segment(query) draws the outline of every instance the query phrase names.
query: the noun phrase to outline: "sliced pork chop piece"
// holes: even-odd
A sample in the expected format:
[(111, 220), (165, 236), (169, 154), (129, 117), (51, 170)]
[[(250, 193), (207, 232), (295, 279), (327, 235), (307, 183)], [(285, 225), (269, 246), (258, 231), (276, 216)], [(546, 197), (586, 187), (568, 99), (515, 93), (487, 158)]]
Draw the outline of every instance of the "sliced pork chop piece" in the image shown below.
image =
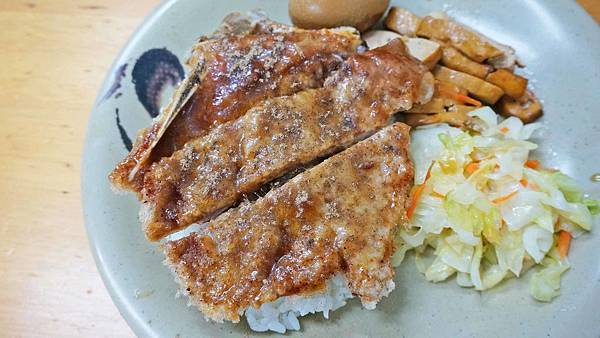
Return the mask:
[(190, 142), (181, 150), (155, 164), (145, 176), (141, 217), (147, 237), (151, 240), (157, 240), (192, 223), (206, 220), (223, 210), (235, 204), (246, 194), (252, 193), (265, 184), (290, 170), (335, 152), (364, 138), (387, 124), (395, 112), (410, 109), (414, 102), (423, 102), (425, 93), (431, 92), (433, 80), (426, 67), (409, 55), (403, 43), (398, 40), (376, 49), (349, 57), (340, 70), (328, 79), (323, 88), (304, 91), (291, 96), (271, 99), (255, 107), (238, 120), (224, 124), (214, 129), (206, 136)]
[(291, 94), (309, 88), (321, 87), (328, 73), (337, 67), (349, 53), (354, 52), (361, 42), (359, 35), (353, 28), (314, 30), (303, 30), (270, 21), (264, 17), (246, 18), (238, 16), (228, 17), (220, 28), (210, 37), (203, 38), (194, 48), (188, 63), (191, 69), (187, 77), (182, 81), (171, 102), (152, 125), (139, 133), (132, 150), (109, 176), (115, 187), (139, 193), (145, 172), (152, 163), (165, 156), (169, 156), (193, 138), (204, 135), (214, 126), (237, 118), (245, 113), (249, 108), (267, 98)]
[(217, 321), (229, 320), (237, 323), (241, 314), (250, 306), (258, 308), (263, 303), (273, 301), (282, 296), (311, 294), (323, 290), (328, 280), (338, 272), (344, 275), (353, 294), (359, 297), (366, 308), (371, 309), (394, 288), (391, 256), (394, 250), (393, 241), (398, 224), (406, 220), (405, 205), (413, 177), (413, 168), (408, 156), (409, 129), (405, 124), (397, 123), (300, 174), (253, 203), (246, 203), (219, 216), (199, 232), (165, 244), (166, 263), (174, 270), (183, 291), (207, 318)]

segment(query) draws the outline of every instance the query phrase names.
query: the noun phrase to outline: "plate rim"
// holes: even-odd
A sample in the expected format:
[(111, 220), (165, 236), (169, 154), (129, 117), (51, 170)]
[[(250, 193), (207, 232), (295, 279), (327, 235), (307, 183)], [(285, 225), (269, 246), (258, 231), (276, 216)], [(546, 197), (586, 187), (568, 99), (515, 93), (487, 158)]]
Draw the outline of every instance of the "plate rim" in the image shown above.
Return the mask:
[[(116, 286), (118, 284), (107, 270), (108, 266), (102, 257), (102, 253), (98, 245), (99, 237), (91, 235), (91, 228), (96, 225), (86, 210), (91, 206), (88, 194), (84, 193), (92, 182), (86, 180), (85, 173), (88, 166), (86, 164), (92, 141), (90, 136), (93, 125), (93, 118), (104, 93), (108, 87), (118, 66), (133, 49), (136, 41), (166, 12), (180, 0), (167, 0), (156, 6), (141, 22), (131, 34), (113, 61), (107, 72), (95, 98), (88, 121), (84, 138), (84, 144), (80, 166), (81, 170), (79, 174), (80, 184), (81, 203), (87, 238), (94, 261), (103, 283), (118, 311), (136, 336), (157, 336), (157, 331), (144, 320), (140, 319), (136, 310), (122, 298)], [(596, 25), (596, 33), (600, 32), (600, 26), (586, 10), (576, 2), (563, 1), (560, 4), (576, 12), (575, 14), (586, 18), (582, 25), (588, 27), (590, 23)], [(600, 47), (600, 39), (596, 45)]]
[(102, 254), (97, 243), (99, 239), (95, 236), (91, 235), (91, 227), (94, 222), (87, 218), (90, 217), (86, 206), (89, 205), (87, 194), (85, 192), (88, 184), (85, 178), (86, 159), (90, 149), (92, 140), (90, 136), (93, 125), (92, 117), (99, 105), (106, 90), (110, 85), (113, 75), (117, 69), (122, 60), (129, 54), (135, 43), (153, 23), (172, 7), (179, 0), (167, 0), (156, 6), (142, 21), (131, 34), (111, 64), (97, 94), (93, 104), (85, 132), (83, 152), (80, 164), (81, 171), (79, 175), (80, 183), (80, 187), (81, 203), (87, 240), (90, 247), (95, 264), (105, 288), (108, 292), (112, 301), (120, 314), (134, 334), (139, 337), (147, 337), (156, 336), (156, 331), (143, 320), (137, 319), (136, 311), (127, 304), (119, 294), (115, 285), (116, 283), (107, 271), (107, 266), (102, 258)]

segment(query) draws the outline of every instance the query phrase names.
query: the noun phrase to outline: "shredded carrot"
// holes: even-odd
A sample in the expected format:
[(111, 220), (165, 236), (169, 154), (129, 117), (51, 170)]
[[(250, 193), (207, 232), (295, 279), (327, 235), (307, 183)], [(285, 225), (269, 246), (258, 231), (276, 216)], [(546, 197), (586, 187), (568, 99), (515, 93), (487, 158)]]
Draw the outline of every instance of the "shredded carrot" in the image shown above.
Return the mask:
[(567, 256), (569, 250), (571, 238), (571, 234), (568, 231), (562, 230), (558, 232), (557, 247), (560, 256), (564, 258), (565, 257)]
[(515, 195), (519, 192), (515, 190), (507, 195), (499, 197), (491, 201), (491, 202), (496, 204), (501, 203), (515, 196)]
[(426, 177), (424, 181), (421, 185), (414, 185), (411, 191), (411, 202), (409, 207), (407, 210), (407, 217), (409, 220), (412, 219), (413, 214), (415, 210), (421, 195), (425, 187), (426, 182), (429, 180), (431, 173), (432, 168), (434, 163), (432, 163), (429, 168), (427, 172)]
[(537, 160), (528, 160), (525, 162), (525, 166), (532, 169), (538, 169), (540, 166), (540, 162)]
[(509, 128), (505, 127), (502, 127), (500, 130), (501, 132), (505, 134), (509, 132)]
[(528, 180), (524, 178), (520, 180), (520, 183), (523, 187), (527, 187), (528, 183)]
[(472, 162), (465, 167), (465, 171), (468, 176), (472, 175), (479, 167), (479, 163), (477, 162)]
[(455, 99), (460, 102), (463, 102), (477, 107), (481, 107), (482, 106), (481, 102), (470, 97), (466, 95), (460, 93), (456, 93)]
[(424, 183), (429, 179), (431, 175), (431, 171), (434, 163), (432, 163), (428, 169)]
[(411, 202), (409, 207), (407, 210), (407, 216), (410, 221), (410, 218), (411, 220), (415, 210), (421, 195), (425, 187), (425, 183), (424, 183), (420, 185), (415, 185), (412, 190), (411, 198)]
[(447, 97), (459, 102), (469, 104), (477, 107), (481, 107), (482, 106), (481, 102), (468, 96), (461, 93), (446, 89), (447, 88), (438, 88), (438, 91), (441, 96)]

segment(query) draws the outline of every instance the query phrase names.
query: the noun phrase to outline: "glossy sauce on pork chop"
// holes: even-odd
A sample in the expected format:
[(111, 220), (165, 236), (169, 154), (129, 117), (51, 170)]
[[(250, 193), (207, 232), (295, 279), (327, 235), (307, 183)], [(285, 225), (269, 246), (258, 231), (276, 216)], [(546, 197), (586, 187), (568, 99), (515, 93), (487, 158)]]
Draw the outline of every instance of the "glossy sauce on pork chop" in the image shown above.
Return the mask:
[(268, 182), (297, 167), (309, 163), (318, 158), (327, 156), (360, 140), (388, 124), (394, 113), (411, 108), (414, 102), (421, 103), (429, 99), (433, 82), (431, 75), (425, 67), (410, 55), (401, 41), (396, 40), (380, 48), (363, 53), (353, 54), (342, 64), (341, 68), (327, 79), (323, 88), (307, 90), (291, 96), (270, 99), (249, 110), (243, 117), (215, 128), (206, 136), (190, 142), (170, 157), (157, 162), (145, 176), (141, 217), (148, 239), (157, 240), (194, 222), (200, 222), (235, 204), (246, 194), (252, 193)]
[(351, 291), (360, 298), (365, 307), (371, 308), (394, 288), (391, 256), (394, 250), (393, 243), (397, 225), (405, 219), (405, 203), (413, 177), (413, 168), (408, 156), (409, 128), (404, 124), (396, 123), (297, 176), (253, 203), (246, 203), (221, 215), (199, 232), (166, 244), (165, 249), (168, 264), (174, 269), (184, 291), (207, 317), (217, 321), (228, 320), (236, 322), (247, 307), (260, 305), (286, 295), (304, 295), (322, 290), (334, 274), (341, 273), (346, 277)]
[(191, 139), (204, 135), (214, 126), (240, 117), (251, 107), (266, 98), (292, 94), (304, 89), (320, 87), (330, 71), (338, 66), (346, 55), (356, 50), (361, 40), (353, 28), (314, 30), (303, 30), (272, 22), (265, 19), (245, 26), (241, 29), (221, 29), (212, 37), (197, 43), (188, 62), (193, 69), (183, 83), (195, 89), (188, 99), (181, 90), (176, 92), (172, 104), (167, 107), (152, 126), (140, 132), (132, 150), (110, 175), (113, 185), (119, 188), (139, 192), (144, 175), (150, 164), (165, 156), (169, 156)]

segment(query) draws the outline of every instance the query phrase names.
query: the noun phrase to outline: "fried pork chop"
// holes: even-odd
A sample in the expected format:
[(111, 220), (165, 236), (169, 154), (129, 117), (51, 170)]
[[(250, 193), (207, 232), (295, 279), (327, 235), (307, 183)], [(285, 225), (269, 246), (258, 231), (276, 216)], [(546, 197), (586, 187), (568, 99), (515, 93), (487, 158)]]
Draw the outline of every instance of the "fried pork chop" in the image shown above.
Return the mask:
[(111, 173), (110, 177), (114, 187), (134, 191), (139, 193), (145, 172), (152, 163), (165, 156), (169, 156), (193, 138), (204, 135), (214, 126), (237, 118), (245, 113), (248, 109), (266, 98), (287, 95), (309, 88), (321, 87), (329, 71), (337, 67), (346, 55), (356, 50), (361, 40), (353, 28), (313, 30), (304, 30), (273, 22), (262, 16), (245, 17), (238, 14), (227, 17), (221, 27), (210, 37), (203, 38), (194, 48), (188, 64), (191, 68), (189, 75), (182, 81), (171, 102), (161, 114), (152, 126), (140, 132), (130, 153)]
[(245, 195), (257, 190), (263, 185), (292, 169), (333, 153), (364, 138), (387, 124), (395, 112), (411, 109), (414, 102), (422, 103), (430, 99), (433, 82), (432, 77), (425, 66), (409, 55), (400, 39), (381, 47), (364, 53), (353, 54), (342, 64), (341, 68), (327, 79), (323, 88), (307, 90), (288, 97), (270, 99), (251, 109), (240, 119), (218, 126), (206, 136), (190, 142), (170, 157), (157, 162), (145, 176), (141, 217), (148, 239), (157, 240), (192, 223), (206, 220), (222, 210), (235, 204)]
[(394, 288), (394, 272), (390, 259), (394, 250), (393, 241), (398, 223), (406, 219), (405, 204), (413, 176), (413, 168), (408, 156), (409, 129), (405, 124), (397, 123), (300, 174), (253, 203), (246, 203), (219, 216), (200, 231), (164, 245), (167, 262), (174, 270), (184, 291), (195, 305), (209, 318), (216, 321), (228, 320), (237, 322), (245, 310), (287, 295), (307, 295), (324, 289), (328, 280), (338, 272), (344, 275), (353, 294), (359, 297), (366, 308), (372, 309), (379, 300)]

